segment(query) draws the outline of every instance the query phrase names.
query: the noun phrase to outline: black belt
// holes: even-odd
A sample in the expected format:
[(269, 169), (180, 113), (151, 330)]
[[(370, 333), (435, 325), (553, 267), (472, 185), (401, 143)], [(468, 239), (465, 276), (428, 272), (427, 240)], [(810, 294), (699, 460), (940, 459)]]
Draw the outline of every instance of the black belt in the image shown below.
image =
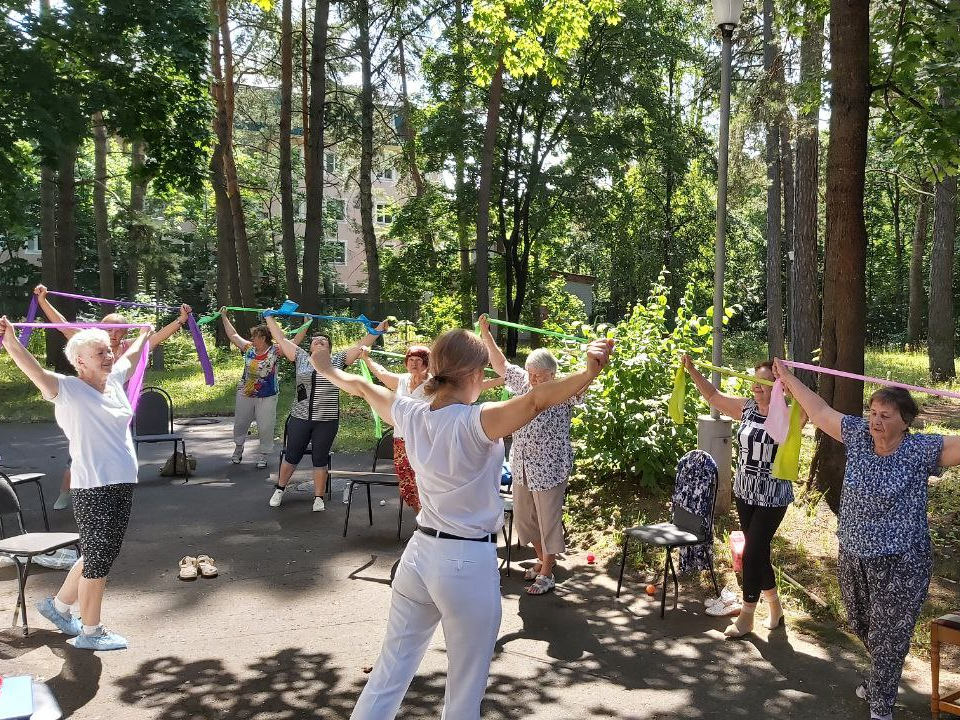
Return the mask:
[(497, 543), (497, 537), (494, 533), (477, 538), (469, 537), (461, 537), (431, 528), (419, 526), (416, 529), (427, 535), (442, 539), (448, 539), (465, 541), (484, 542)]

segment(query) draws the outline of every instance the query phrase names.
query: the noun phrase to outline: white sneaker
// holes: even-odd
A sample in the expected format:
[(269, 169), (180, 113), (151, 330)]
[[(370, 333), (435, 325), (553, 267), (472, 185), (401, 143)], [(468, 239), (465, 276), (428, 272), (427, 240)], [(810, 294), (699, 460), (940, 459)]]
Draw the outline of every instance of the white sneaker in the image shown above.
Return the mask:
[(231, 464), (238, 464), (241, 462), (243, 454), (243, 445), (236, 445), (233, 453), (231, 457)]
[(275, 489), (275, 490), (270, 499), (269, 503), (270, 507), (279, 507), (281, 504), (284, 491), (283, 489)]
[(257, 461), (256, 466), (259, 470), (267, 467), (267, 458), (265, 454), (260, 454)]
[(319, 512), (325, 510), (325, 505), (324, 501), (322, 497), (315, 497), (313, 508), (313, 512)]

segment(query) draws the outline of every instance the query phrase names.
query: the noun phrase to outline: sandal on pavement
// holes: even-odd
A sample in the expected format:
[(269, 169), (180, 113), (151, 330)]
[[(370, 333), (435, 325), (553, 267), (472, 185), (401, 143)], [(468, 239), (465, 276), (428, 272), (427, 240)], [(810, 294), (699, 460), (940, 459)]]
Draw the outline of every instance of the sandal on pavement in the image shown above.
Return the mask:
[(704, 603), (705, 608), (709, 608), (712, 606), (719, 604), (729, 604), (734, 601), (738, 601), (738, 595), (733, 592), (726, 587), (724, 587), (718, 597), (714, 597), (707, 599)]
[(214, 563), (214, 559), (206, 555), (201, 555), (197, 557), (197, 564), (201, 575), (205, 578), (213, 578), (218, 576), (218, 570)]
[(179, 580), (189, 581), (197, 579), (198, 575), (198, 559), (191, 556), (184, 556), (179, 562), (180, 571), (179, 572)]
[(524, 574), (524, 580), (529, 581), (534, 581), (539, 576), (540, 572), (537, 565), (534, 565), (526, 570)]
[(742, 609), (742, 604), (736, 599), (731, 600), (733, 601), (716, 603), (708, 607), (705, 611), (705, 615), (716, 617), (727, 617), (739, 615)]
[(542, 595), (547, 593), (554, 589), (556, 584), (552, 575), (548, 576), (538, 575), (533, 584), (526, 589), (527, 594), (532, 595)]

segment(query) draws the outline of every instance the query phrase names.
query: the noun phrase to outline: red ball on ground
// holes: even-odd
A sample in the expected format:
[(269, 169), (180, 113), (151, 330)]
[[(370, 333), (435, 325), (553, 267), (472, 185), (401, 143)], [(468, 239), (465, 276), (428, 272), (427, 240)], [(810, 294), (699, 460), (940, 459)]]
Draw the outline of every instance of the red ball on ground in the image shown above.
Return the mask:
[(648, 584), (646, 587), (646, 593), (651, 596), (655, 595), (657, 591), (657, 586), (653, 584)]
[(594, 564), (594, 563), (596, 559), (594, 553), (590, 553), (586, 555), (586, 559), (588, 564)]

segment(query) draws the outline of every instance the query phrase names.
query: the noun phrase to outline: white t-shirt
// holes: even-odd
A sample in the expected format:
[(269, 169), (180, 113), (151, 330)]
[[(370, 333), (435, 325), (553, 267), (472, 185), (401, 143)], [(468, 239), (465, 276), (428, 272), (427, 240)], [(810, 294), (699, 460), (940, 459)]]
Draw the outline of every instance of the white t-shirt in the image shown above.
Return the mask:
[(455, 404), (433, 411), (429, 404), (406, 397), (396, 397), (391, 410), (396, 427), (404, 437), (408, 459), (416, 474), (421, 506), (417, 519), (419, 525), (462, 537), (475, 538), (498, 532), (504, 523), (503, 504), (499, 491), (504, 452), (503, 440), (490, 440), (482, 428), (480, 417), (482, 406)]
[[(415, 390), (410, 391), (411, 373), (404, 373), (399, 376), (397, 388), (395, 393), (397, 397), (406, 397), (426, 403), (428, 399), (425, 393), (425, 388), (426, 382), (421, 383)], [(394, 430), (394, 438), (403, 439), (399, 429), (395, 425)]]
[(106, 485), (137, 482), (138, 464), (129, 427), (133, 413), (123, 386), (132, 367), (128, 359), (120, 358), (107, 379), (105, 391), (101, 393), (79, 378), (57, 374), (58, 392), (53, 399), (56, 420), (68, 439), (71, 459), (71, 488), (83, 489), (101, 487)]

